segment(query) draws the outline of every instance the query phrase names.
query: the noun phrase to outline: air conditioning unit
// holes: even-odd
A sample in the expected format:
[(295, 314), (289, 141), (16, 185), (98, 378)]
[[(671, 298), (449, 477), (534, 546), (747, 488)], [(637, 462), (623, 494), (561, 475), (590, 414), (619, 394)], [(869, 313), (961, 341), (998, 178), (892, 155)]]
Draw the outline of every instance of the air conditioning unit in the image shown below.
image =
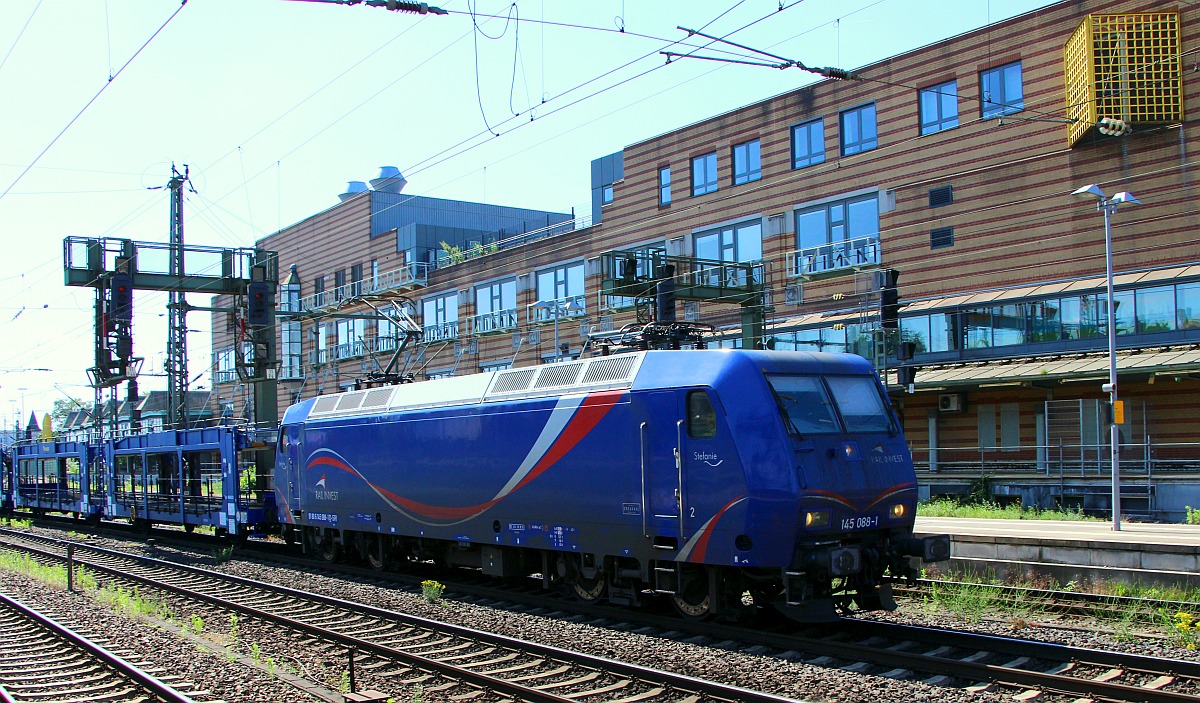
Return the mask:
[(938, 398), (938, 403), (939, 411), (944, 412), (961, 412), (964, 407), (964, 399), (962, 394), (958, 393), (950, 393), (948, 394), (940, 394)]

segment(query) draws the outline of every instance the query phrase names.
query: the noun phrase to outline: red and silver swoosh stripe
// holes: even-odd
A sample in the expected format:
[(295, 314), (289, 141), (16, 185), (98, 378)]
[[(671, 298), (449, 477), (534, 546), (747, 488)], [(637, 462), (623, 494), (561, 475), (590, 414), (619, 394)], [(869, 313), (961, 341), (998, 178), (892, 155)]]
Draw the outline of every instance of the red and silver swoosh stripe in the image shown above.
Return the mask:
[(332, 450), (319, 450), (310, 457), (307, 467), (326, 466), (345, 471), (363, 480), (374, 492), (395, 509), (421, 524), (434, 525), (451, 525), (461, 523), (482, 513), (512, 493), (528, 484), (547, 470), (579, 443), (624, 395), (626, 391), (610, 391), (590, 394), (564, 397), (557, 402), (548, 421), (521, 463), (502, 488), (489, 501), (469, 506), (438, 506), (421, 503), (401, 496), (368, 480), (343, 457)]

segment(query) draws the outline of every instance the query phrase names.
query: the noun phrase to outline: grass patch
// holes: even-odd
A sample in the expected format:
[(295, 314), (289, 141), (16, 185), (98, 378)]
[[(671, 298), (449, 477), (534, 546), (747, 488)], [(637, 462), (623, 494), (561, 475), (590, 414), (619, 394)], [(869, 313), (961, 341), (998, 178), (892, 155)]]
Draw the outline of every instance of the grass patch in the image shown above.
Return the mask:
[[(966, 622), (976, 623), (986, 619), (1007, 621), (1014, 630), (1037, 626), (1038, 620), (1059, 609), (1058, 605), (1025, 589), (1056, 590), (1092, 593), (1103, 596), (1139, 598), (1199, 605), (1179, 610), (1172, 608), (1136, 608), (1118, 600), (1094, 602), (1087, 616), (1119, 641), (1130, 641), (1147, 636), (1162, 637), (1182, 648), (1193, 651), (1200, 647), (1200, 589), (1151, 586), (1114, 582), (1076, 583), (1059, 584), (1050, 578), (1002, 580), (976, 574), (930, 574), (926, 577), (951, 579), (955, 582), (934, 581), (919, 596), (926, 610), (951, 614)], [(1017, 590), (998, 589), (994, 586), (1006, 586)]]
[(917, 515), (924, 517), (989, 518), (1035, 520), (1098, 521), (1102, 518), (1084, 515), (1081, 511), (1041, 509), (1034, 507), (1026, 507), (1015, 504), (1003, 506), (987, 501), (975, 503), (965, 503), (947, 498), (941, 498), (918, 504)]

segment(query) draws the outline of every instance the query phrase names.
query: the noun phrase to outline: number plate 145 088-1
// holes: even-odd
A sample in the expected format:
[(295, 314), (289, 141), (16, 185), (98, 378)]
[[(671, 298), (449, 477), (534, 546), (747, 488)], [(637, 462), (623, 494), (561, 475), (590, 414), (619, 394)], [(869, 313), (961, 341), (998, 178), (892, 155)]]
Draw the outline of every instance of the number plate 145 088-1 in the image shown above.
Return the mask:
[(863, 516), (859, 517), (844, 518), (841, 522), (841, 529), (846, 530), (853, 530), (873, 528), (879, 525), (879, 516)]

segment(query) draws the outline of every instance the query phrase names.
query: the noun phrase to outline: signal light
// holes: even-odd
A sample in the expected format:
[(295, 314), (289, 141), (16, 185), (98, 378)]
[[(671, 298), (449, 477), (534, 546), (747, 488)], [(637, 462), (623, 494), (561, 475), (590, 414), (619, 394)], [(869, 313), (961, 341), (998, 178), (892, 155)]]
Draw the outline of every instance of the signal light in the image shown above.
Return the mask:
[(1110, 136), (1121, 136), (1129, 133), (1133, 130), (1125, 120), (1105, 117), (1099, 119), (1097, 123), (1098, 131), (1102, 134)]
[(109, 284), (110, 292), (109, 299), (111, 320), (119, 322), (130, 323), (132, 319), (132, 311), (133, 303), (132, 298), (133, 290), (132, 277), (126, 273), (114, 273), (110, 278)]
[(255, 326), (265, 326), (271, 324), (271, 303), (269, 286), (263, 281), (252, 281), (247, 288), (246, 317), (248, 325)]
[(899, 272), (894, 269), (883, 269), (883, 284), (880, 291), (880, 310), (881, 326), (886, 329), (898, 329), (899, 296), (897, 287)]

